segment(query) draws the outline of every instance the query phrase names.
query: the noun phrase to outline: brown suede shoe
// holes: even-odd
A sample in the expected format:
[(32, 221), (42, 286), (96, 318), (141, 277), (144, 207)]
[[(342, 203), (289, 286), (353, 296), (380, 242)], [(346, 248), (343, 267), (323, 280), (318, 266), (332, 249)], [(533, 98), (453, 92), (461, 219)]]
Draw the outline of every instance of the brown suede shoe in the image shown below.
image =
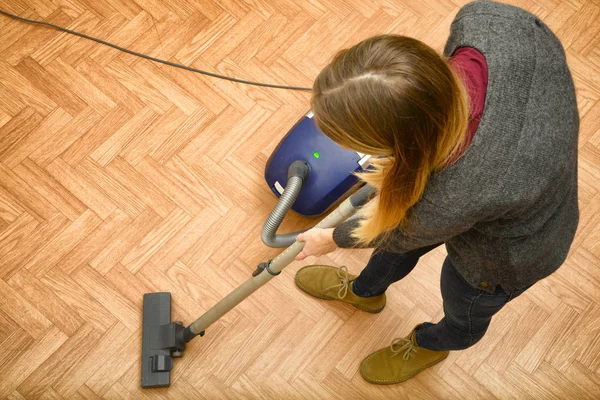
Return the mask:
[(363, 378), (369, 382), (377, 384), (393, 384), (402, 382), (412, 377), (423, 370), (445, 359), (448, 355), (450, 351), (433, 351), (418, 346), (416, 340), (416, 331), (420, 326), (419, 324), (407, 337), (394, 339), (391, 346), (381, 349), (373, 353), (363, 360), (360, 367), (360, 371)]
[(323, 265), (312, 265), (301, 268), (296, 274), (296, 283), (299, 288), (310, 295), (321, 299), (330, 300), (339, 300), (351, 304), (358, 309), (372, 313), (378, 313), (384, 308), (386, 301), (385, 293), (379, 296), (366, 298), (360, 297), (353, 293), (351, 283), (357, 276), (349, 274), (346, 267), (337, 268)]

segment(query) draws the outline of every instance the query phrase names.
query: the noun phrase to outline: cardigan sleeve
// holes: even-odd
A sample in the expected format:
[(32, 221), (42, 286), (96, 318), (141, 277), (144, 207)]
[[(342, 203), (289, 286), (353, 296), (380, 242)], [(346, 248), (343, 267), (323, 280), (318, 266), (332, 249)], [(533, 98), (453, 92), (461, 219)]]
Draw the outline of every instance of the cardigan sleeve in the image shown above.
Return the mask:
[(360, 217), (347, 220), (334, 229), (333, 238), (337, 246), (341, 248), (372, 248), (376, 247), (397, 253), (402, 253), (419, 248), (444, 242), (453, 237), (471, 229), (476, 222), (475, 213), (452, 212), (434, 204), (423, 198), (410, 209), (407, 222), (404, 228), (395, 228), (391, 233), (386, 241), (375, 240), (367, 245), (359, 245), (351, 236), (352, 231), (359, 225)]

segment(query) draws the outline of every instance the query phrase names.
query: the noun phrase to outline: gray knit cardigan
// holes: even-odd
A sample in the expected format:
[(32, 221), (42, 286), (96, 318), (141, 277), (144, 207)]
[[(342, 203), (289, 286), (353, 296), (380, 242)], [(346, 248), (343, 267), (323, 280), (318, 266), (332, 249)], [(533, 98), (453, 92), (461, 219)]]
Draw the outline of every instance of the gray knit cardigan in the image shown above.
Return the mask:
[[(450, 260), (464, 279), (474, 287), (491, 292), (499, 285), (508, 292), (530, 285), (554, 272), (565, 260), (578, 224), (577, 151), (579, 120), (574, 87), (561, 43), (546, 25), (533, 15), (519, 8), (493, 2), (483, 1), (469, 4), (460, 10), (452, 24), (444, 55), (449, 56), (459, 47), (474, 47), (485, 56), (488, 67), (488, 84), (483, 115), (473, 140), (465, 155), (454, 164), (431, 176), (422, 199), (411, 209), (406, 231), (394, 230), (391, 240), (380, 246), (387, 250), (400, 253), (437, 243), (445, 243)], [(334, 239), (339, 247), (357, 247), (350, 235), (359, 219), (350, 219), (334, 229)]]

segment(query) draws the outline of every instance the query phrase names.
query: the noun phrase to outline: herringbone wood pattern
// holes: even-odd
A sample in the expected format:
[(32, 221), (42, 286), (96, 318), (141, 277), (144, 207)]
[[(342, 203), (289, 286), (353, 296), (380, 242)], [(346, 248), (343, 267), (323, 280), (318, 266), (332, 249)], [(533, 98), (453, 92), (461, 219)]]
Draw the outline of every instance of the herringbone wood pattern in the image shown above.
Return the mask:
[[(426, 256), (411, 275), (390, 289), (388, 308), (374, 316), (344, 305), (327, 303), (307, 297), (294, 287), (293, 274), (303, 263), (295, 264), (188, 345), (185, 356), (176, 362), (171, 389), (140, 391), (141, 298), (145, 292), (172, 291), (174, 317), (189, 323), (249, 276), (256, 264), (278, 253), (260, 244), (260, 226), (276, 200), (261, 178), (265, 161), (282, 135), (308, 110), (309, 93), (256, 88), (213, 79), (149, 62), (85, 40), (0, 17), (0, 398), (267, 398), (272, 399), (495, 398), (600, 398), (600, 2), (580, 0), (510, 0), (542, 17), (564, 42), (576, 84), (581, 115), (580, 164), (581, 225), (569, 259), (559, 271), (507, 306), (494, 320), (486, 337), (472, 349), (451, 353), (447, 360), (401, 385), (383, 387), (366, 384), (358, 373), (359, 362), (369, 353), (408, 333), (417, 322), (440, 319), (442, 312), (438, 281), (443, 249)], [(414, 36), (441, 50), (451, 22), (463, 0), (171, 0), (1, 0), (1, 7), (14, 13), (63, 25), (158, 57), (238, 77), (307, 86), (335, 51), (376, 33), (391, 32)], [(317, 262), (347, 265), (357, 273), (368, 259), (369, 251), (339, 251)], [(315, 222), (292, 216), (283, 228), (306, 227)]]

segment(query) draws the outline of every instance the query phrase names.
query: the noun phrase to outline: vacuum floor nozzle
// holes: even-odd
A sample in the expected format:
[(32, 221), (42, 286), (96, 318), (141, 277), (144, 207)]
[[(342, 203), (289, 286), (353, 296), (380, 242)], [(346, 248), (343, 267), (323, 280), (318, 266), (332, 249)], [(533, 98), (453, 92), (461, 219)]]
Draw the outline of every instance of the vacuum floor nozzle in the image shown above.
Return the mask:
[(171, 323), (171, 294), (167, 292), (149, 293), (144, 295), (143, 302), (142, 360), (142, 369), (141, 384), (143, 388), (158, 387), (165, 387), (170, 385), (170, 374), (173, 364), (173, 357), (181, 356), (183, 349), (183, 344), (178, 343), (177, 338), (179, 331), (183, 329), (181, 323)]

